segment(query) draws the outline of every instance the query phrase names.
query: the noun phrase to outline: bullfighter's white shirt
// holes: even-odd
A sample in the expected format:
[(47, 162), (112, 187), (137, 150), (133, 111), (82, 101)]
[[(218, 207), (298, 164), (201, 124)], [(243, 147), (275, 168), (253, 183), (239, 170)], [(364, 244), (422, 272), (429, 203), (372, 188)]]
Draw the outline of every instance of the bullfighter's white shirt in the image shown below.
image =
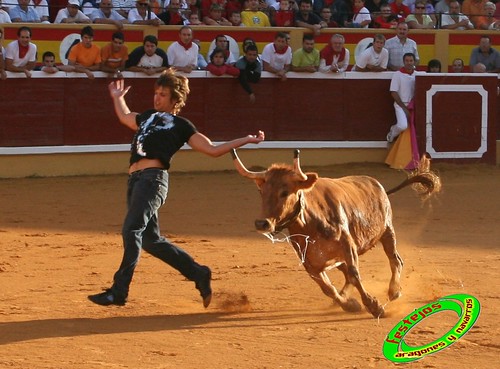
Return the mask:
[(412, 100), (414, 96), (415, 84), (415, 77), (418, 72), (414, 71), (411, 75), (404, 73), (400, 71), (396, 71), (393, 75), (390, 86), (390, 92), (397, 92), (399, 96), (404, 104), (408, 104)]

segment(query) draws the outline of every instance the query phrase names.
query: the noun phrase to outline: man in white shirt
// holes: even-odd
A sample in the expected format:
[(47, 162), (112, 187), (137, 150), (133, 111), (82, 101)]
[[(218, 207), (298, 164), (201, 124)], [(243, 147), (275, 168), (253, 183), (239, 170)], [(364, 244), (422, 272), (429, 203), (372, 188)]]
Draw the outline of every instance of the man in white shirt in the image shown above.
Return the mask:
[(99, 9), (94, 10), (90, 15), (90, 19), (96, 24), (110, 24), (114, 25), (119, 29), (123, 29), (123, 24), (127, 24), (129, 21), (116, 11), (113, 8), (113, 4), (112, 0), (101, 0), (99, 4)]
[(24, 73), (28, 79), (31, 77), (31, 72), (34, 68), (36, 63), (37, 46), (31, 42), (31, 28), (23, 26), (17, 30), (18, 40), (10, 42), (5, 49), (5, 69), (11, 72)]
[(274, 74), (283, 81), (287, 80), (286, 73), (289, 71), (292, 60), (292, 50), (290, 46), (288, 46), (287, 39), (287, 35), (283, 32), (279, 32), (275, 35), (274, 42), (266, 45), (263, 50), (261, 57), (263, 64), (263, 70)]
[(35, 10), (38, 14), (42, 23), (50, 23), (49, 20), (49, 8), (47, 0), (42, 0), (35, 2), (32, 0), (30, 0), (29, 6)]
[(345, 43), (345, 39), (343, 35), (339, 34), (335, 34), (330, 38), (330, 42), (320, 51), (320, 62), (319, 71), (323, 73), (344, 73), (347, 69), (349, 65), (350, 53), (348, 49), (344, 47)]
[(76, 23), (87, 24), (91, 23), (90, 18), (86, 16), (83, 12), (78, 9), (80, 5), (79, 0), (68, 0), (67, 7), (59, 10), (59, 11), (54, 21), (54, 24), (65, 23)]
[(403, 57), (405, 53), (410, 53), (414, 54), (415, 58), (415, 65), (418, 65), (419, 60), (419, 56), (416, 42), (408, 37), (408, 23), (402, 22), (397, 25), (396, 32), (396, 36), (391, 38), (386, 41), (385, 47), (389, 52), (388, 69), (392, 71), (396, 71), (403, 67)]
[(356, 63), (352, 71), (363, 72), (381, 72), (387, 70), (388, 58), (389, 54), (387, 49), (384, 48), (385, 43), (385, 39), (384, 35), (380, 34), (375, 34), (373, 44), (369, 47), (361, 52), (356, 58)]
[(150, 5), (149, 0), (136, 0), (136, 7), (130, 10), (128, 14), (128, 21), (132, 24), (157, 26), (164, 25), (164, 22), (160, 19), (158, 17), (152, 10)]
[(471, 30), (475, 28), (467, 16), (461, 13), (460, 12), (460, 5), (458, 1), (454, 0), (449, 3), (449, 14), (443, 14), (441, 20), (441, 29), (464, 30)]
[(197, 69), (198, 53), (199, 52), (198, 45), (192, 42), (193, 36), (193, 32), (191, 26), (182, 26), (179, 31), (179, 40), (172, 43), (167, 50), (168, 63), (177, 70), (186, 73), (191, 73), (192, 71)]
[(2, 1), (3, 0), (0, 0), (0, 24), (3, 23), (12, 23), (10, 16), (8, 12), (2, 9), (3, 6)]
[(388, 134), (387, 135), (387, 140), (390, 144), (399, 134), (407, 129), (411, 118), (411, 114), (409, 106), (414, 97), (415, 85), (415, 56), (411, 53), (406, 53), (403, 57), (403, 62), (404, 66), (399, 70), (394, 73), (391, 81), (390, 88), (391, 95), (394, 100), (394, 108), (397, 121), (396, 124), (392, 125)]
[(120, 14), (124, 17), (128, 19), (128, 14), (131, 9), (135, 8), (135, 0), (112, 0), (113, 4), (113, 8)]

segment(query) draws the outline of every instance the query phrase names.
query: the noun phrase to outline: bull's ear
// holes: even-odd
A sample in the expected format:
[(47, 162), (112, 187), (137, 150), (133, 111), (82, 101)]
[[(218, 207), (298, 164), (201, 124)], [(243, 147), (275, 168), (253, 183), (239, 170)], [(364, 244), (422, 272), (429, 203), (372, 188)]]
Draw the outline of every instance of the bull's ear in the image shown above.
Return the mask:
[(299, 188), (302, 189), (306, 189), (304, 190), (310, 189), (314, 186), (318, 179), (318, 174), (313, 172), (309, 172), (304, 174), (308, 177), (307, 178), (305, 181), (299, 181), (298, 184)]
[(254, 180), (256, 184), (259, 189), (260, 190), (262, 186), (265, 182), (265, 180), (261, 178), (257, 178), (259, 179), (254, 179)]

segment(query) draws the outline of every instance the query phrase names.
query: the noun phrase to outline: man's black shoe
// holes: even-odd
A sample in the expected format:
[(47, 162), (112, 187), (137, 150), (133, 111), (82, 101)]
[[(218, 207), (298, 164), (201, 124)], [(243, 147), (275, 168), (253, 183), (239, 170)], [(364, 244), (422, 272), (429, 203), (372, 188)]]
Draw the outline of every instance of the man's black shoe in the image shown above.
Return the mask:
[(114, 295), (110, 289), (98, 294), (88, 296), (88, 299), (94, 303), (103, 306), (116, 305), (121, 306), (125, 305), (126, 301), (126, 300), (122, 298), (118, 298)]
[(211, 301), (212, 296), (211, 281), (211, 271), (209, 267), (205, 266), (201, 266), (200, 271), (200, 277), (196, 280), (195, 284), (197, 289), (198, 289), (203, 300), (203, 305), (206, 309), (208, 307)]

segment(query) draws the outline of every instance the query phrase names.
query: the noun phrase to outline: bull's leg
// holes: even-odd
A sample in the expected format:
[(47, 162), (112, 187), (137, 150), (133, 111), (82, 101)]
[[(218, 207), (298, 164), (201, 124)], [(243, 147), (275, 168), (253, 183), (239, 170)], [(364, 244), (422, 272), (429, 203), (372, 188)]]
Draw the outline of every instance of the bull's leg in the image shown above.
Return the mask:
[(367, 292), (361, 282), (361, 278), (359, 273), (358, 260), (358, 255), (356, 245), (354, 241), (350, 235), (344, 232), (342, 233), (340, 241), (344, 251), (347, 271), (347, 277), (350, 283), (356, 287), (360, 294), (363, 303), (369, 312), (376, 318), (380, 317), (384, 314), (384, 310), (383, 306), (379, 304), (378, 300)]
[(347, 267), (345, 263), (342, 263), (337, 267), (343, 274), (345, 278), (345, 283), (340, 293), (343, 296), (347, 296), (352, 286), (352, 285), (349, 280)]
[(392, 227), (388, 227), (382, 236), (380, 240), (383, 246), (385, 252), (389, 260), (392, 274), (391, 281), (390, 281), (388, 294), (390, 300), (394, 300), (401, 296), (401, 292), (400, 279), (403, 266), (403, 261), (398, 252), (396, 248), (396, 239), (394, 230)]
[(344, 311), (356, 312), (361, 310), (361, 306), (356, 300), (352, 298), (348, 298), (340, 294), (335, 287), (331, 282), (326, 272), (324, 271), (318, 272), (304, 265), (307, 271), (311, 277), (320, 287), (324, 294), (333, 299), (337, 304), (341, 306)]

